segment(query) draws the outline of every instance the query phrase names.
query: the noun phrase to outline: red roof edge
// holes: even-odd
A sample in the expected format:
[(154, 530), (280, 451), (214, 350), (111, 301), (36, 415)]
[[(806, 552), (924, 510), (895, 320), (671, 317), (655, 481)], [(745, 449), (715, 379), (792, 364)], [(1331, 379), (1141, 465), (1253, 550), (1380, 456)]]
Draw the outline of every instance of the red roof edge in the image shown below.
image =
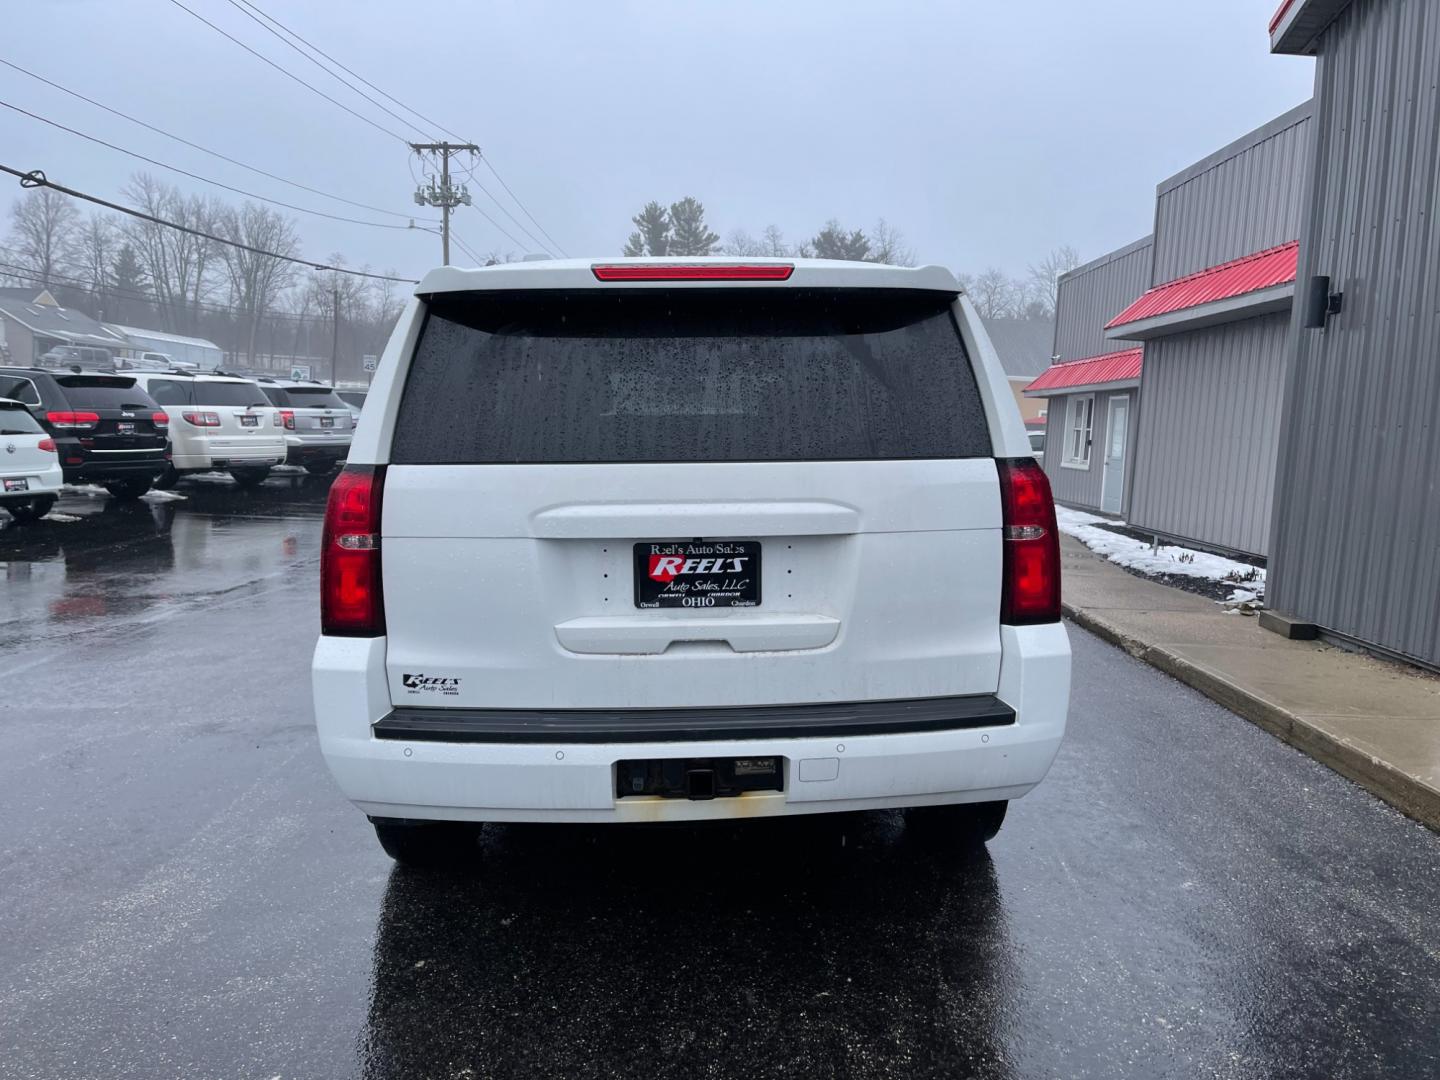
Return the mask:
[(1299, 240), (1249, 254), (1152, 287), (1106, 324), (1105, 330), (1185, 309), (1232, 298), (1259, 290), (1293, 282), (1297, 274)]
[(1053, 365), (1025, 387), (1024, 391), (1071, 389), (1136, 380), (1140, 378), (1143, 361), (1143, 348), (1136, 348)]
[(1272, 36), (1281, 22), (1294, 4), (1294, 0), (1283, 0), (1283, 1), (1273, 15), (1268, 26), (1268, 31)]

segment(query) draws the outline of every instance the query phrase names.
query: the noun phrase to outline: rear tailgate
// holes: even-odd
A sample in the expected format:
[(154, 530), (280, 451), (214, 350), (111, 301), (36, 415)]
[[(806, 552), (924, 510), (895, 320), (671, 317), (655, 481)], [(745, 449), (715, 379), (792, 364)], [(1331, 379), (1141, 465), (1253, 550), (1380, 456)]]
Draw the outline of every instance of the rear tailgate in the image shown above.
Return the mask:
[(92, 426), (74, 429), (83, 446), (93, 454), (139, 459), (162, 455), (167, 443), (168, 425), (156, 425), (155, 414), (164, 412), (145, 390), (128, 377), (77, 374), (56, 376), (56, 382), (62, 387), (71, 410), (82, 413), (94, 413), (98, 418)]
[(393, 701), (412, 706), (630, 708), (873, 700), (990, 693), (999, 685), (1000, 506), (996, 469), (979, 392), (944, 293), (903, 290), (731, 290), (456, 295), (434, 298), (400, 405), (384, 490), (382, 531), (388, 674)]
[(341, 399), (329, 387), (288, 387), (285, 392), (294, 412), (295, 433), (303, 438), (326, 440), (351, 436), (353, 427), (353, 414)]

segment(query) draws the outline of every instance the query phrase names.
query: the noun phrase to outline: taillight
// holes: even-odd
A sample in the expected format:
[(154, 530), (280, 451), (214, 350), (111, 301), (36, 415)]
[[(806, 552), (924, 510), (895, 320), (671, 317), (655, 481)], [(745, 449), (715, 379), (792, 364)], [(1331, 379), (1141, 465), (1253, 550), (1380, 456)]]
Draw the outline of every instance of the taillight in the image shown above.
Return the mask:
[(152, 421), (155, 427), (168, 427), (169, 421), (168, 414), (162, 411), (157, 411), (152, 414)]
[(794, 270), (792, 264), (688, 264), (678, 263), (670, 264), (637, 263), (633, 264), (600, 264), (591, 266), (596, 279), (603, 282), (683, 281), (784, 281), (790, 278)]
[(997, 459), (1003, 515), (1003, 581), (1001, 611), (1001, 623), (1017, 625), (1055, 622), (1061, 618), (1060, 558), (1054, 503), (1047, 476), (1034, 458)]
[(321, 569), (321, 634), (343, 636), (380, 636), (386, 632), (381, 580), (380, 524), (384, 466), (347, 465), (334, 480), (329, 493), (322, 534)]
[(50, 452), (57, 452), (56, 442), (51, 438), (47, 437), (41, 439), (37, 444), (37, 449), (41, 451)]
[(95, 428), (99, 421), (99, 414), (92, 412), (62, 411), (52, 411), (47, 413), (47, 420), (53, 428), (67, 430), (90, 430)]
[(197, 427), (220, 427), (220, 419), (217, 412), (209, 411), (183, 411), (182, 416), (187, 423)]
[(279, 415), (285, 429), (294, 430), (295, 426), (294, 412), (290, 410), (281, 410)]

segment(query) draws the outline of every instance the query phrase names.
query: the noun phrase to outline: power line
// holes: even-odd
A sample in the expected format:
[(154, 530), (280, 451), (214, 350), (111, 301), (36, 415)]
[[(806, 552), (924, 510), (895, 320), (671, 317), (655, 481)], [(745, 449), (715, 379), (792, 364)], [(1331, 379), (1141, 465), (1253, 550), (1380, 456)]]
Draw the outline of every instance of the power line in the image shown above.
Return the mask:
[(482, 154), (482, 161), (513, 200), (531, 221), (559, 252), (568, 258), (568, 253), (561, 247), (508, 186), (488, 158)]
[[(532, 241), (548, 254), (551, 254), (543, 241), (530, 232), (499, 200), (474, 177), (474, 170), (473, 165), (466, 178), (478, 188)], [(485, 160), (483, 153), (480, 154), (481, 160)]]
[(388, 100), (417, 117), (431, 127), (439, 130), (457, 139), (461, 139), (461, 136), (428, 118), (418, 111), (402, 102), (360, 75), (278, 20), (272, 17), (249, 0), (241, 0), (245, 5), (287, 34)]
[(390, 116), (428, 139), (430, 136), (419, 128), (411, 121), (393, 111), (326, 67), (308, 53), (295, 44), (235, 0), (227, 0), (231, 5), (262, 28), (324, 72)]
[(406, 231), (413, 229), (414, 225), (396, 225), (353, 218), (304, 207), (278, 200), (210, 178), (127, 149), (4, 101), (0, 99), (0, 106), (55, 128), (136, 159), (227, 191), (298, 212), (342, 222), (378, 228)]
[[(417, 117), (428, 125), (441, 131), (462, 142), (469, 142), (454, 131), (432, 120), (417, 110), (375, 85), (293, 30), (261, 9), (251, 0), (239, 0), (246, 7), (251, 9), (280, 30), (301, 43), (393, 103)], [(480, 155), (486, 166), (514, 202), (556, 250), (568, 257), (568, 253), (554, 239), (513, 191), (484, 154)], [(523, 231), (544, 250), (546, 245), (536, 237), (520, 222), (512, 215), (506, 207), (487, 190), (481, 187), (482, 192)], [(525, 246), (507, 233), (509, 238), (520, 246)], [(233, 6), (237, 0), (228, 0)], [(367, 95), (361, 95), (372, 101)], [(179, 0), (171, 0), (173, 4)], [(473, 169), (470, 178), (473, 179)], [(312, 58), (306, 57), (317, 63)], [(395, 116), (394, 112), (389, 114)]]
[(298, 189), (359, 208), (403, 219), (412, 219), (412, 215), (366, 204), (352, 200), (294, 181), (208, 148), (130, 115), (53, 81), (10, 61), (0, 58), (0, 64), (8, 67), (75, 98), (135, 124), (220, 160)]
[(234, 43), (249, 53), (304, 87), (379, 131), (403, 143), (407, 141), (405, 137), (391, 130), (342, 103), (251, 47), (177, 0), (168, 1)]
[(338, 267), (271, 251), (214, 235), (192, 227), (183, 225), (64, 186), (48, 179), (40, 169), (24, 172), (0, 163), (0, 171), (19, 178), (22, 188), (44, 187), (124, 214), (252, 253), (321, 270), (378, 280), (384, 280), (417, 285), (418, 280)]

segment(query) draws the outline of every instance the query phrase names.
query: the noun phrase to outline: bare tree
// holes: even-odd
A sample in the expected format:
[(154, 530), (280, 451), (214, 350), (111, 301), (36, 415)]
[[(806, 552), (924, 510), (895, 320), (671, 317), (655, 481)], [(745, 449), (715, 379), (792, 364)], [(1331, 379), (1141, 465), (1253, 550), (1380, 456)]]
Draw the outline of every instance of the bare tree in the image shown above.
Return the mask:
[(899, 266), (911, 266), (915, 264), (915, 253), (905, 243), (902, 233), (887, 222), (884, 218), (880, 218), (872, 232), (872, 249), (868, 257), (870, 261)]
[(1058, 290), (1058, 281), (1061, 276), (1080, 265), (1079, 253), (1069, 245), (1063, 245), (1052, 250), (1040, 263), (1029, 265), (1029, 281), (1034, 290), (1033, 299), (1040, 304), (1044, 315), (1055, 313)]
[(108, 215), (97, 211), (91, 214), (77, 230), (72, 250), (72, 266), (76, 280), (81, 281), (101, 304), (114, 283), (113, 263), (118, 253), (119, 242), (115, 223)]
[(770, 254), (765, 241), (754, 238), (744, 228), (736, 228), (729, 233), (720, 248), (722, 254), (740, 257), (758, 257)]
[(299, 240), (294, 224), (275, 210), (247, 202), (240, 209), (224, 208), (218, 213), (216, 225), (219, 235), (229, 240), (275, 253), (271, 255), (225, 245), (217, 245), (220, 260), (225, 269), (228, 282), (229, 303), (248, 325), (245, 352), (248, 362), (253, 361), (257, 336), (261, 322), (279, 298), (296, 280), (296, 265), (276, 256), (295, 256), (299, 250)]
[(46, 289), (58, 278), (65, 276), (78, 228), (79, 212), (69, 198), (48, 188), (31, 191), (16, 200), (11, 209), (11, 251)]
[(792, 255), (792, 250), (785, 241), (783, 234), (777, 225), (771, 223), (765, 229), (762, 235), (762, 241), (765, 248), (763, 254), (773, 257), (784, 257)]
[(980, 315), (985, 318), (1003, 317), (1012, 314), (1014, 310), (1015, 293), (1014, 284), (1001, 269), (991, 266), (974, 279), (972, 298)]
[[(137, 218), (126, 218), (120, 228), (133, 246), (151, 282), (166, 330), (181, 331), (192, 330), (198, 322), (199, 308), (211, 285), (217, 258), (216, 245), (206, 238)], [(199, 196), (185, 194), (144, 172), (135, 174), (122, 192), (141, 211), (205, 232), (214, 232), (219, 205)]]

